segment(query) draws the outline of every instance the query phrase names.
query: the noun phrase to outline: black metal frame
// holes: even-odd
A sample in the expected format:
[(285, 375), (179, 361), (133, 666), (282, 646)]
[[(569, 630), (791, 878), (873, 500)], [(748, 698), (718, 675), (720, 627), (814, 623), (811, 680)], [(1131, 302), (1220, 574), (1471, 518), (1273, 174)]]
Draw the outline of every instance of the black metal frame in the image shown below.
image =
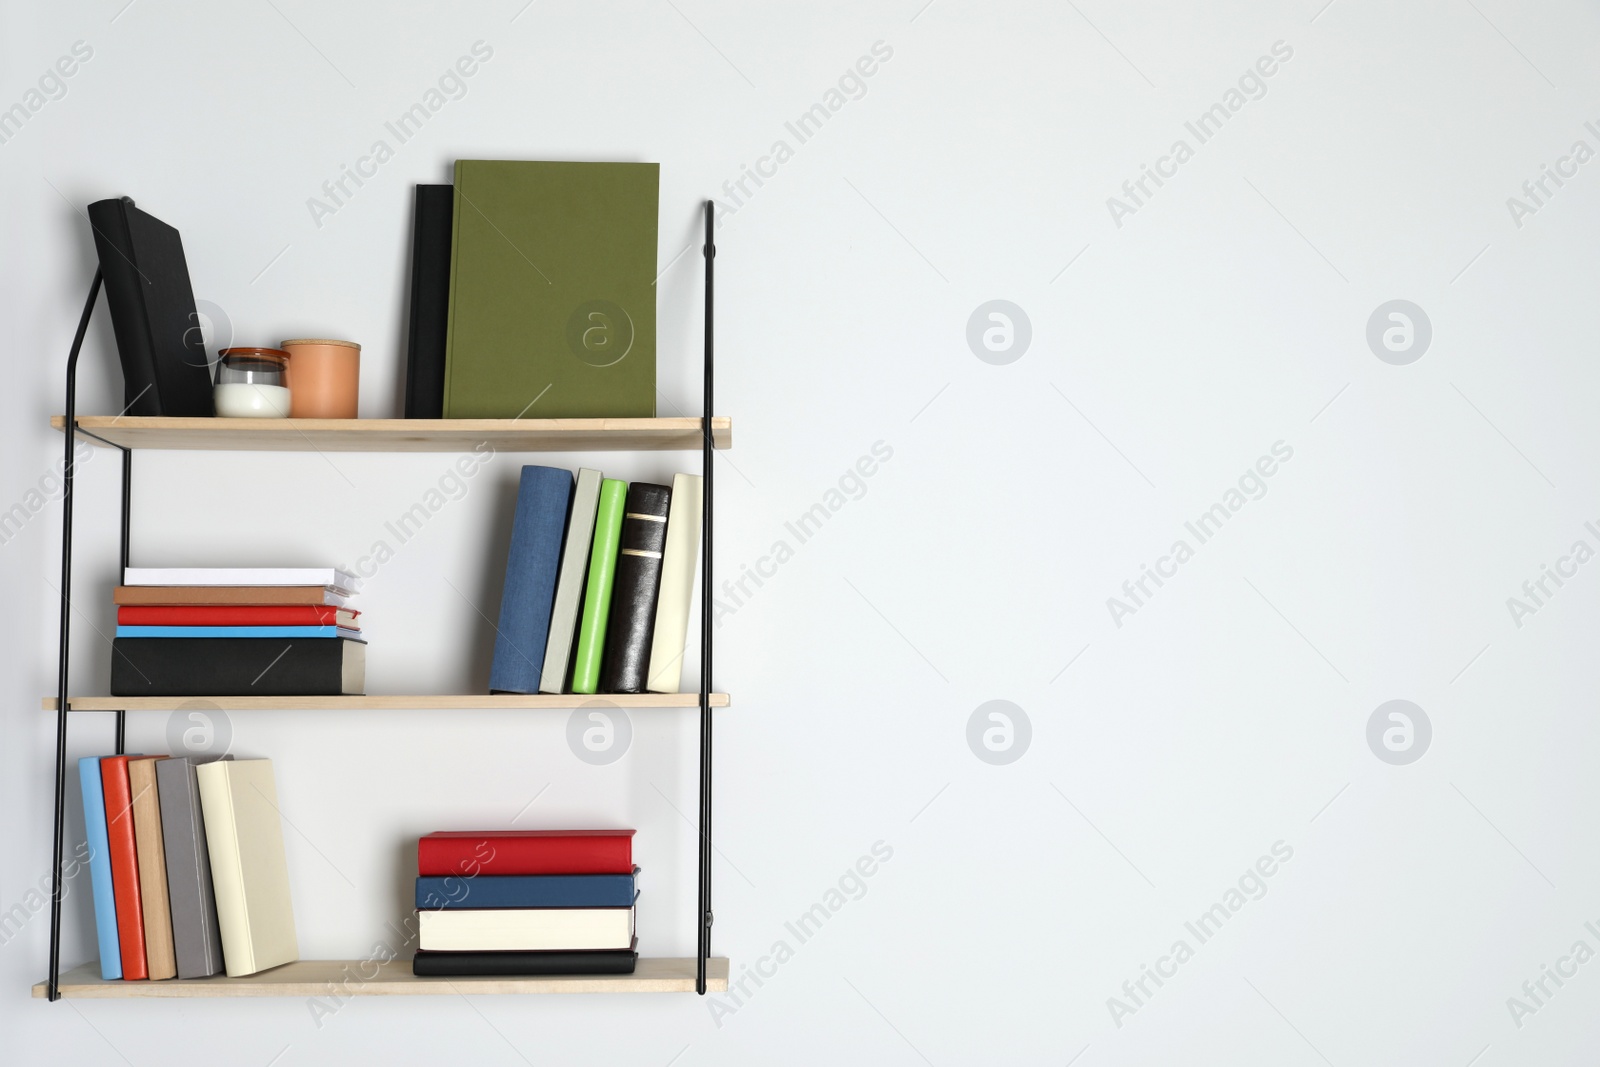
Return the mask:
[[(699, 822), (696, 993), (705, 995), (712, 923), (712, 762), (713, 720), (710, 702), (713, 664), (713, 403), (713, 278), (715, 206), (709, 199), (704, 206), (705, 242), (702, 249), (705, 262), (704, 387), (702, 426), (702, 570)], [(60, 947), (65, 825), (66, 752), (70, 650), (71, 584), (75, 454), (78, 435), (93, 436), (78, 428), (76, 420), (76, 375), (78, 358), (103, 281), (100, 270), (96, 270), (67, 361), (64, 431), (66, 441), (62, 501), (63, 530), (61, 568), (52, 890), (48, 1000), (59, 1000)], [(122, 452), (121, 479), (120, 563), (124, 571), (130, 563), (132, 450), (97, 438)], [(126, 711), (115, 711), (115, 753), (125, 752)]]

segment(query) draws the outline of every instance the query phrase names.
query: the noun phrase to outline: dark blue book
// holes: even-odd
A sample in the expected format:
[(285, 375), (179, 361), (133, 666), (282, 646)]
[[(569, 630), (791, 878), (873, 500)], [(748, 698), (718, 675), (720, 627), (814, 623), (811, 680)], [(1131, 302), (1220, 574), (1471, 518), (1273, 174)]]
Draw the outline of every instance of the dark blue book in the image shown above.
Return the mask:
[(593, 908), (633, 906), (636, 897), (638, 868), (631, 874), (497, 876), (488, 875), (466, 876), (421, 877), (416, 880), (416, 906), (419, 910), (454, 909), (557, 907)]
[(574, 479), (570, 471), (530, 464), (522, 468), (506, 569), (490, 679), (491, 692), (531, 694), (538, 693)]

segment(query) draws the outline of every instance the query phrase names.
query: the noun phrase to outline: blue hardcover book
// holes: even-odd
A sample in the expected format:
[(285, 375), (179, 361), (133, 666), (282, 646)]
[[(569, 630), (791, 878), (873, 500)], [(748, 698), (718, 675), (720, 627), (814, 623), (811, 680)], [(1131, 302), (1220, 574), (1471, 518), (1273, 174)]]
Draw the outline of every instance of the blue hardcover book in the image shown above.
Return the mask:
[(490, 677), (490, 691), (529, 694), (538, 693), (574, 481), (571, 471), (536, 465), (522, 467)]
[(122, 978), (121, 956), (110, 862), (108, 832), (99, 757), (85, 757), (78, 760), (86, 828), (87, 858), (92, 892), (102, 978), (109, 980)]
[(419, 877), (416, 881), (416, 906), (419, 910), (502, 908), (573, 908), (628, 907), (635, 903), (638, 868), (631, 874), (507, 876), (502, 875)]
[(190, 638), (333, 638), (340, 637), (364, 642), (359, 630), (328, 625), (194, 626), (169, 625), (117, 625), (116, 637)]

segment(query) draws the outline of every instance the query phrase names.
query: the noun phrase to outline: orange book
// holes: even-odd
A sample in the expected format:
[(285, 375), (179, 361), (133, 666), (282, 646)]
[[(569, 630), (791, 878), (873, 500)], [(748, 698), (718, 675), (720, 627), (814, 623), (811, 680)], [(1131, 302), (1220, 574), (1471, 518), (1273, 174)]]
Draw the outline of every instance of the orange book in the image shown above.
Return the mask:
[(146, 758), (122, 755), (103, 758), (100, 763), (106, 808), (108, 840), (123, 979), (146, 979), (148, 975), (132, 795), (128, 766), (130, 760)]

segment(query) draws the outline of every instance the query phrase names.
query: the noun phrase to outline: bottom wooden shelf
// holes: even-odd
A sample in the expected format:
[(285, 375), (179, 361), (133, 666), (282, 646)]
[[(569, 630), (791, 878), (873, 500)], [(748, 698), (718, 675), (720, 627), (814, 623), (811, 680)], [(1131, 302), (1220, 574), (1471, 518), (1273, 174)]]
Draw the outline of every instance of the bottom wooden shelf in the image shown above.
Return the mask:
[[(597, 976), (418, 978), (411, 973), (410, 959), (379, 963), (357, 960), (309, 960), (292, 963), (249, 977), (123, 981), (101, 979), (98, 962), (91, 962), (61, 974), (59, 986), (62, 997), (72, 998), (337, 996), (341, 999), (352, 995), (458, 995), (581, 993), (650, 993), (695, 992), (696, 962), (694, 958), (640, 958), (633, 975)], [(729, 960), (711, 957), (707, 966), (707, 991), (725, 992), (728, 986)], [(32, 986), (33, 998), (46, 997), (46, 982)]]

